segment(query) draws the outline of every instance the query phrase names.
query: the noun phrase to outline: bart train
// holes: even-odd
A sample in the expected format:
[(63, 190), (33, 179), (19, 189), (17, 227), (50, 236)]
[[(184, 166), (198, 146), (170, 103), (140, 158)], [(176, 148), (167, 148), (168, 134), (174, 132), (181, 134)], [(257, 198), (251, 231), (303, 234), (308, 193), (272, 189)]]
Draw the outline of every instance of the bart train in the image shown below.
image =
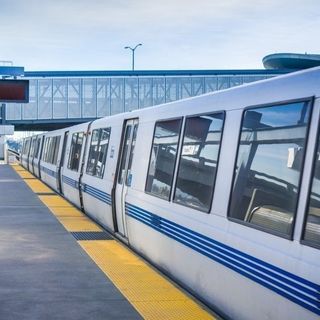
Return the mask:
[(320, 106), (320, 68), (307, 70), (141, 110), (115, 115), (24, 139), (21, 158), (22, 165), (167, 274), (227, 319), (320, 319), (320, 145), (319, 128)]

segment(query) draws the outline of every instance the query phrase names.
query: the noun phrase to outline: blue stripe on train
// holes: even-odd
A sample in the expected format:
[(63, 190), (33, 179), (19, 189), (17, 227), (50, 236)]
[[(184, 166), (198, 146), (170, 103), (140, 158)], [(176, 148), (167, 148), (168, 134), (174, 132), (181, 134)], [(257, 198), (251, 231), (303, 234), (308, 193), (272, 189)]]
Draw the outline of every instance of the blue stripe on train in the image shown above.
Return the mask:
[[(149, 226), (167, 236), (179, 242), (221, 264), (266, 287), (294, 302), (315, 313), (320, 315), (320, 285), (311, 282), (247, 254), (191, 230), (154, 214), (136, 206), (126, 203), (126, 213), (130, 216)], [(111, 196), (108, 194), (87, 184), (82, 184), (82, 191), (105, 203), (111, 205)], [(78, 188), (78, 181), (72, 179), (63, 175), (63, 182), (74, 188)], [(56, 172), (45, 167), (41, 166), (41, 170), (56, 178)]]
[(247, 254), (189, 229), (131, 204), (126, 203), (126, 214), (147, 225), (161, 233), (175, 240), (217, 262), (268, 288), (307, 309), (315, 313), (320, 315), (320, 285), (309, 281)]
[[(111, 205), (111, 196), (107, 193), (93, 187), (87, 184), (82, 184), (82, 191), (101, 201), (110, 205)], [(63, 176), (63, 182), (72, 187), (78, 189), (79, 185), (78, 181), (72, 179), (72, 178), (65, 176)]]
[(40, 166), (40, 170), (55, 178), (57, 177), (57, 172), (54, 171), (50, 169), (43, 166)]
[(88, 194), (103, 202), (108, 204), (111, 205), (111, 196), (105, 192), (102, 191), (86, 184), (84, 184), (82, 188), (83, 191)]
[(72, 179), (68, 177), (63, 175), (62, 177), (62, 181), (72, 187), (78, 189), (79, 185), (78, 181)]

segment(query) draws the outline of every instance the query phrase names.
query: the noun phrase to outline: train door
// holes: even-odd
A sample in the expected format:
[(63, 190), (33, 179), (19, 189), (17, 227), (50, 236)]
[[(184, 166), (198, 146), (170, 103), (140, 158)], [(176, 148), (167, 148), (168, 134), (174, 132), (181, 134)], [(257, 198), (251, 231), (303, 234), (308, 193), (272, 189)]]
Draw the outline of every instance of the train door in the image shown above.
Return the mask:
[(35, 147), (35, 143), (37, 139), (36, 136), (32, 141), (32, 148), (30, 154), (30, 166), (29, 170), (33, 175), (34, 173), (34, 166), (33, 168), (34, 162), (34, 157)]
[(32, 173), (32, 157), (34, 146), (34, 137), (31, 137), (30, 142), (30, 146), (28, 155), (27, 160), (27, 167), (28, 171)]
[(116, 220), (118, 228), (118, 232), (127, 239), (127, 233), (125, 217), (125, 200), (128, 188), (130, 188), (132, 176), (131, 172), (131, 168), (136, 137), (137, 132), (138, 128), (138, 119), (129, 119), (131, 120), (126, 120), (124, 133), (122, 139), (121, 144), (121, 152), (117, 179), (115, 191), (115, 198)]
[(38, 168), (39, 178), (41, 181), (41, 162), (44, 146), (45, 142), (45, 138), (44, 134), (41, 138), (40, 145), (40, 149), (38, 157)]
[(35, 174), (34, 161), (37, 149), (38, 139), (37, 135), (34, 139), (33, 144), (33, 149), (32, 149), (33, 151), (31, 157), (32, 155), (31, 164), (31, 170), (33, 174)]
[(67, 142), (68, 138), (69, 131), (66, 131), (64, 135), (63, 143), (62, 148), (61, 157), (60, 161), (58, 165), (57, 180), (58, 178), (58, 191), (62, 194), (63, 194), (62, 183), (62, 179), (64, 162), (66, 147)]
[(27, 144), (26, 159), (26, 169), (29, 170), (30, 170), (29, 167), (29, 158), (31, 146), (32, 138), (30, 137), (28, 141), (27, 139)]

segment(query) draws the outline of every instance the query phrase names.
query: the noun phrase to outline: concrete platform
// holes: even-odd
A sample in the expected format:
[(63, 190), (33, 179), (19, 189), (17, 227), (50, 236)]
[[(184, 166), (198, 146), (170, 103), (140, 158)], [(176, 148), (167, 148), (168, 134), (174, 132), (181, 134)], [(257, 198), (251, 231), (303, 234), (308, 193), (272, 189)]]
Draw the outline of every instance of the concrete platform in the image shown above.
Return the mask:
[(74, 238), (59, 222), (13, 169), (6, 165), (0, 165), (0, 319), (8, 320), (13, 319), (25, 320), (46, 319), (78, 319), (96, 319), (142, 319), (139, 314), (105, 275), (81, 248)]

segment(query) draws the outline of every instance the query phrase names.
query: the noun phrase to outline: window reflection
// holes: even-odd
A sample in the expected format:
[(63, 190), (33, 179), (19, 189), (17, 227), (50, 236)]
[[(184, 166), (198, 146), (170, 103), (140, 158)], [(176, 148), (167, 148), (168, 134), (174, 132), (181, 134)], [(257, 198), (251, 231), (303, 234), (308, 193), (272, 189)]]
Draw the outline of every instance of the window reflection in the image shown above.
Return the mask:
[(309, 207), (307, 213), (307, 217), (304, 234), (304, 240), (320, 247), (320, 140), (319, 138), (317, 152), (315, 158), (313, 178), (309, 201)]
[(70, 154), (68, 164), (68, 168), (73, 171), (78, 171), (80, 162), (81, 151), (83, 142), (83, 136), (84, 136), (83, 132), (78, 132), (80, 133), (74, 133), (72, 136), (71, 146), (70, 150)]
[(111, 128), (99, 128), (101, 129), (96, 129), (92, 131), (92, 136), (90, 146), (88, 159), (86, 171), (87, 174), (101, 178), (103, 177), (105, 167), (108, 148), (111, 130)]
[(60, 140), (60, 136), (55, 136), (57, 137), (47, 137), (45, 141), (43, 154), (42, 155), (42, 160), (45, 162), (50, 163), (55, 165), (57, 164), (57, 160), (59, 148)]
[(300, 176), (302, 168), (307, 131), (310, 115), (310, 104), (305, 102), (253, 109), (247, 110), (244, 114), (233, 189), (229, 216), (257, 226), (268, 231), (286, 235), (291, 235), (294, 216), (296, 208)]
[(165, 199), (169, 199), (177, 151), (177, 147), (180, 133), (181, 119), (173, 120), (158, 122), (156, 125), (153, 142), (146, 187), (146, 191)]
[(35, 159), (37, 159), (39, 155), (40, 146), (41, 142), (41, 138), (39, 137), (38, 139), (37, 137), (34, 155)]
[(187, 118), (183, 142), (182, 151), (180, 159), (176, 188), (174, 200), (179, 203), (208, 212), (209, 211), (212, 198), (214, 181), (215, 180), (218, 156), (221, 138), (224, 113)]
[(121, 163), (119, 172), (120, 172), (118, 179), (118, 183), (121, 184), (123, 183), (125, 171), (125, 167), (127, 158), (127, 154), (129, 149), (130, 143), (130, 139), (131, 135), (132, 125), (127, 125), (126, 128), (124, 141), (122, 154), (121, 157)]
[(136, 138), (137, 136), (138, 124), (135, 124), (133, 129), (133, 133), (131, 145), (129, 160), (128, 165), (126, 179), (126, 185), (130, 186), (131, 184), (131, 171), (132, 163), (134, 155), (135, 149)]

